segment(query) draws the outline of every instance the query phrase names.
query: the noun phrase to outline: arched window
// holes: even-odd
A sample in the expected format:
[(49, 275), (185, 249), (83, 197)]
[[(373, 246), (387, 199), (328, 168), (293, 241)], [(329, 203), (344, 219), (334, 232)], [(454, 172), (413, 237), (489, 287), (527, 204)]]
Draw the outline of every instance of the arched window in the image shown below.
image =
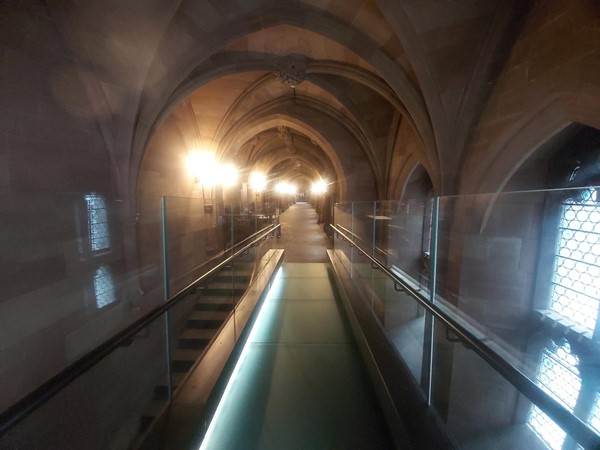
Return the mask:
[(113, 278), (109, 267), (105, 265), (98, 268), (95, 273), (94, 278), (94, 290), (96, 301), (96, 307), (100, 309), (105, 307), (112, 303), (116, 300), (115, 289)]
[[(600, 167), (596, 164), (600, 153), (600, 131), (588, 128), (584, 128), (569, 141), (563, 144), (548, 161), (548, 188), (570, 188), (563, 191), (550, 191), (548, 195), (544, 236), (549, 240), (541, 239), (543, 246), (554, 240), (554, 247), (543, 251), (545, 258), (540, 258), (540, 288), (537, 302), (544, 323), (549, 325), (548, 344), (542, 351), (535, 380), (540, 387), (580, 419), (600, 433), (600, 379), (592, 368), (598, 356), (597, 344), (600, 340), (600, 326), (598, 318), (600, 310), (600, 198), (600, 189), (595, 187), (600, 179)], [(528, 424), (551, 449), (575, 449), (579, 447), (559, 426), (536, 406), (532, 406), (529, 412)]]
[(390, 260), (393, 267), (405, 276), (409, 276), (423, 286), (427, 286), (429, 277), (429, 257), (431, 241), (433, 185), (428, 173), (422, 165), (417, 164), (406, 183), (401, 200), (398, 204), (392, 220), (388, 227), (390, 234), (390, 247), (394, 253)]
[(116, 291), (112, 273), (110, 268), (107, 264), (107, 259), (111, 243), (107, 207), (105, 198), (100, 195), (92, 193), (84, 196), (87, 208), (87, 219), (89, 243), (89, 249), (94, 258), (94, 265), (96, 269), (90, 273), (90, 282), (93, 282), (93, 291), (96, 308), (102, 309), (116, 301)]
[[(598, 341), (600, 337), (598, 330), (598, 317), (600, 301), (600, 286), (598, 281), (600, 276), (600, 201), (598, 189), (591, 187), (575, 190), (561, 205), (557, 240), (549, 299), (549, 309), (561, 317), (560, 321), (572, 330), (579, 329), (582, 337), (592, 341)], [(600, 432), (600, 393), (598, 384), (599, 380), (583, 378), (580, 372), (580, 358), (573, 352), (569, 342), (558, 345), (551, 343), (543, 351), (536, 380), (539, 386), (568, 409)], [(533, 405), (528, 422), (534, 431), (553, 449), (562, 450), (566, 437), (565, 432), (559, 427), (543, 412)], [(582, 392), (582, 383), (589, 384), (588, 392)], [(593, 401), (585, 399), (591, 395)]]
[[(572, 353), (569, 343), (561, 345), (552, 344), (544, 349), (539, 370), (536, 381), (541, 388), (571, 411), (575, 408), (581, 388), (581, 378), (578, 367), (579, 359)], [(567, 434), (535, 405), (530, 409), (529, 423), (532, 428), (549, 447), (554, 450), (561, 450)]]
[(593, 188), (588, 188), (580, 191), (579, 198), (569, 198), (563, 202), (559, 227), (559, 235), (555, 258), (555, 268), (553, 274), (551, 292), (550, 309), (558, 313), (579, 325), (592, 337), (596, 328), (600, 299), (600, 213), (599, 192)]
[(105, 251), (110, 248), (110, 241), (108, 217), (105, 198), (97, 194), (88, 194), (84, 196), (87, 206), (87, 211), (88, 223), (90, 246), (93, 253)]

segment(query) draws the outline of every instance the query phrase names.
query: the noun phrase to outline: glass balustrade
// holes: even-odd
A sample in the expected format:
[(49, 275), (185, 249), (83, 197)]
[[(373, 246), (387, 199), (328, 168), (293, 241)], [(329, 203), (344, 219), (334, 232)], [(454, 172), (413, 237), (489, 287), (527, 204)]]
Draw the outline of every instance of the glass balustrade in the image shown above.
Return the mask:
[[(87, 236), (74, 244), (74, 250), (89, 259), (89, 271), (76, 274), (78, 289), (55, 286), (46, 293), (46, 306), (37, 309), (32, 320), (50, 320), (55, 314), (44, 315), (53, 302), (72, 298), (73, 307), (65, 317), (56, 317), (63, 327), (74, 328), (66, 337), (48, 328), (36, 352), (24, 352), (36, 342), (20, 342), (12, 324), (0, 328), (5, 347), (14, 341), (10, 351), (21, 368), (35, 364), (38, 370), (29, 370), (2, 381), (2, 391), (23, 396), (80, 357), (157, 307), (254, 240), (254, 235), (279, 220), (272, 216), (219, 214), (217, 210), (205, 211), (202, 200), (193, 198), (144, 198), (144, 204), (149, 205), (136, 219), (139, 254), (128, 255), (111, 247), (119, 240), (111, 221), (115, 206), (99, 196), (90, 195), (80, 202), (81, 224)], [(269, 250), (277, 247), (276, 235), (271, 232), (182, 297), (179, 302), (127, 339), (95, 365), (85, 372), (0, 438), (0, 448), (45, 448), (126, 449), (139, 444), (150, 431), (157, 418), (166, 410), (184, 382), (220, 333), (222, 340), (237, 342), (253, 309), (240, 301), (253, 280), (260, 275)], [(35, 354), (34, 362), (15, 357), (19, 351), (23, 355)], [(3, 399), (6, 408), (21, 397)], [(132, 270), (126, 270), (128, 257), (133, 258)], [(27, 321), (18, 320), (19, 326), (27, 328)], [(22, 373), (35, 373), (35, 377), (22, 377)], [(53, 348), (60, 343), (60, 351)]]
[[(581, 442), (563, 428), (575, 429), (583, 423), (584, 433), (597, 444), (600, 431), (600, 327), (598, 319), (600, 296), (600, 188), (588, 188), (415, 199), (399, 202), (368, 202), (339, 204), (335, 206), (334, 225), (341, 231), (334, 240), (334, 253), (352, 279), (356, 288), (417, 382), (422, 386), (423, 393), (459, 448), (486, 448), (569, 449), (594, 445), (582, 438)], [(429, 304), (476, 340), (484, 350), (511, 368), (511, 375), (504, 375), (436, 316), (432, 315), (415, 297)], [(372, 256), (413, 291), (411, 296), (374, 264), (366, 255)], [(554, 403), (569, 418), (556, 420), (571, 424), (562, 427), (551, 417), (557, 414), (547, 403)]]
[[(354, 286), (422, 390), (422, 394), (459, 448), (587, 449), (600, 432), (600, 388), (599, 361), (600, 189), (589, 188), (416, 199), (397, 202), (340, 203), (334, 207), (334, 254), (354, 282)], [(237, 215), (205, 210), (201, 200), (181, 198), (144, 198), (145, 208), (131, 221), (132, 229), (113, 226), (119, 207), (95, 193), (73, 202), (80, 226), (78, 237), (69, 242), (74, 256), (87, 262), (63, 280), (14, 297), (30, 305), (31, 317), (1, 326), (4, 409), (92, 349), (149, 312), (248, 243), (251, 235), (278, 220), (270, 215)], [(267, 236), (189, 292), (175, 306), (142, 329), (12, 429), (0, 442), (6, 448), (127, 448), (141, 441), (213, 342), (213, 338), (231, 321), (224, 338), (236, 342), (251, 312), (239, 302), (246, 289), (261, 273), (261, 262), (278, 241)], [(137, 254), (115, 246), (116, 242), (138, 239)], [(68, 311), (51, 308), (56, 299), (73, 306)], [(372, 259), (383, 265), (401, 284), (379, 269)], [(488, 353), (514, 371), (502, 371)], [(457, 329), (474, 339), (471, 344), (453, 331)], [(28, 356), (32, 347), (38, 348), (36, 359)], [(36, 374), (25, 379), (16, 373)], [(2, 307), (10, 311), (11, 298)], [(39, 370), (24, 370), (34, 364)]]

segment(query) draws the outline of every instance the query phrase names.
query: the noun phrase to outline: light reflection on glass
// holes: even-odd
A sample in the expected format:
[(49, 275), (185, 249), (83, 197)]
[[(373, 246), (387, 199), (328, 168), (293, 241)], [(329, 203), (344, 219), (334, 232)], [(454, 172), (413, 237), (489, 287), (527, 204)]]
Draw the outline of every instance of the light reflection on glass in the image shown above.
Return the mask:
[[(600, 300), (600, 287), (596, 281), (600, 276), (600, 206), (598, 202), (598, 190), (589, 188), (580, 192), (579, 198), (570, 198), (563, 202), (552, 283), (550, 308), (585, 329), (591, 338), (595, 332)], [(579, 369), (579, 358), (571, 350), (569, 343), (558, 345), (552, 345), (544, 350), (536, 382), (541, 388), (566, 407), (572, 413), (580, 396), (582, 381)], [(551, 449), (561, 449), (566, 439), (566, 433), (551, 419), (537, 407), (532, 406), (528, 422), (531, 427)], [(595, 401), (591, 411), (586, 411), (582, 418), (600, 432), (600, 395), (596, 393)]]
[(567, 434), (549, 417), (536, 406), (533, 406), (530, 413), (529, 424), (545, 443), (553, 450), (561, 450), (563, 444)]
[(600, 392), (596, 394), (596, 396), (593, 408), (588, 422), (596, 431), (600, 432)]
[(108, 266), (102, 266), (96, 270), (94, 277), (94, 288), (97, 308), (102, 308), (107, 306), (116, 300), (113, 278)]
[(101, 196), (96, 194), (86, 194), (85, 198), (87, 205), (90, 242), (92, 252), (96, 252), (108, 249), (110, 245), (108, 218), (105, 199)]
[(560, 234), (552, 283), (551, 309), (577, 323), (593, 334), (595, 328), (598, 312), (600, 292), (600, 285), (596, 282), (600, 275), (600, 206), (597, 202), (598, 191), (591, 188), (584, 190), (579, 200), (569, 199), (564, 202), (561, 221), (559, 229)]
[[(578, 367), (579, 362), (577, 356), (572, 353), (569, 343), (558, 346), (553, 344), (544, 350), (537, 378), (537, 383), (541, 388), (572, 412), (575, 407), (581, 386), (581, 378)], [(566, 433), (544, 413), (534, 405), (530, 413), (529, 424), (540, 437), (553, 449), (560, 449), (566, 437)]]

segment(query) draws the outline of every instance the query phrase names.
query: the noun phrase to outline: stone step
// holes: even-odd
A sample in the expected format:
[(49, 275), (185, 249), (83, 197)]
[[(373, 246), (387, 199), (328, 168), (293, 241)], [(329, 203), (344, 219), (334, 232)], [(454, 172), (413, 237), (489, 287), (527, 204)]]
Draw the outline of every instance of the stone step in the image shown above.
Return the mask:
[(232, 281), (238, 284), (245, 284), (247, 285), (250, 280), (251, 272), (241, 272), (237, 270), (233, 271), (228, 269), (220, 272), (214, 277), (213, 282), (227, 282), (231, 283)]
[(247, 288), (247, 286), (238, 284), (233, 284), (230, 282), (211, 282), (208, 286), (204, 287), (201, 291), (203, 295), (210, 296), (239, 296), (243, 295)]
[(201, 310), (193, 313), (189, 318), (187, 323), (189, 328), (219, 328), (223, 322), (227, 319), (230, 313), (230, 310)]
[(175, 350), (172, 356), (171, 363), (172, 373), (187, 373), (192, 367), (196, 361), (200, 356), (202, 354), (202, 350), (193, 348), (195, 349), (179, 349)]
[(149, 404), (140, 419), (140, 427), (139, 432), (142, 433), (146, 431), (162, 411), (166, 404), (166, 400), (152, 400)]
[(193, 366), (195, 362), (195, 360), (187, 361), (189, 360), (172, 360), (171, 363), (171, 367), (172, 373), (187, 373)]
[(206, 347), (212, 338), (218, 330), (216, 329), (185, 329), (180, 335), (178, 339), (179, 349), (202, 349)]
[[(165, 383), (155, 386), (154, 391), (153, 400), (161, 400), (166, 401), (168, 398), (168, 392), (166, 382), (166, 374), (165, 377)], [(177, 387), (179, 387), (183, 381), (183, 380), (187, 373), (175, 372), (172, 375), (173, 391), (175, 391)]]
[(227, 296), (220, 296), (202, 295), (198, 300), (195, 305), (195, 311), (231, 311), (235, 303), (235, 299), (231, 295)]

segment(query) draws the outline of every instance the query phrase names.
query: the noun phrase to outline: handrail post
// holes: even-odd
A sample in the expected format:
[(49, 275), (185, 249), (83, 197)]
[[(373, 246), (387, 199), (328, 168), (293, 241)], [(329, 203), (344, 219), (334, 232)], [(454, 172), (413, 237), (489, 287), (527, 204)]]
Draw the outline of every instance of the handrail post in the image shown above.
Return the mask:
[(372, 255), (375, 259), (376, 256), (375, 251), (376, 243), (375, 245), (376, 239), (376, 227), (377, 223), (376, 219), (377, 213), (377, 203), (375, 200), (373, 203), (373, 213), (372, 211), (373, 216), (372, 223), (373, 223), (372, 234)]
[(431, 230), (430, 253), (430, 302), (435, 303), (437, 283), (437, 268), (439, 224), (439, 197), (434, 197), (432, 200), (432, 221)]
[[(350, 245), (350, 278), (353, 279), (354, 257), (354, 247)], [(351, 232), (354, 236), (354, 214), (355, 204), (353, 201), (351, 204), (351, 215), (350, 220)]]
[(234, 243), (235, 235), (235, 218), (232, 213), (230, 219), (230, 230), (231, 254), (233, 255), (235, 252), (235, 247)]
[[(435, 328), (435, 319), (433, 315), (430, 311), (426, 311), (425, 316), (422, 369), (421, 380), (421, 385), (424, 391), (428, 405), (431, 406), (433, 401), (432, 395), (433, 379), (433, 366), (434, 350)], [(429, 300), (432, 304), (436, 302), (437, 260), (438, 227), (439, 209), (439, 197), (432, 198), (432, 217), (430, 235), (430, 264), (429, 289), (430, 293)]]
[[(169, 264), (168, 245), (168, 230), (167, 207), (167, 197), (163, 196), (161, 201), (162, 239), (162, 249), (164, 297), (165, 304), (169, 300), (170, 296)], [(165, 348), (167, 368), (167, 390), (168, 402), (172, 403), (172, 387), (171, 354), (171, 341), (170, 318), (169, 310), (166, 310), (164, 314), (165, 328)]]

